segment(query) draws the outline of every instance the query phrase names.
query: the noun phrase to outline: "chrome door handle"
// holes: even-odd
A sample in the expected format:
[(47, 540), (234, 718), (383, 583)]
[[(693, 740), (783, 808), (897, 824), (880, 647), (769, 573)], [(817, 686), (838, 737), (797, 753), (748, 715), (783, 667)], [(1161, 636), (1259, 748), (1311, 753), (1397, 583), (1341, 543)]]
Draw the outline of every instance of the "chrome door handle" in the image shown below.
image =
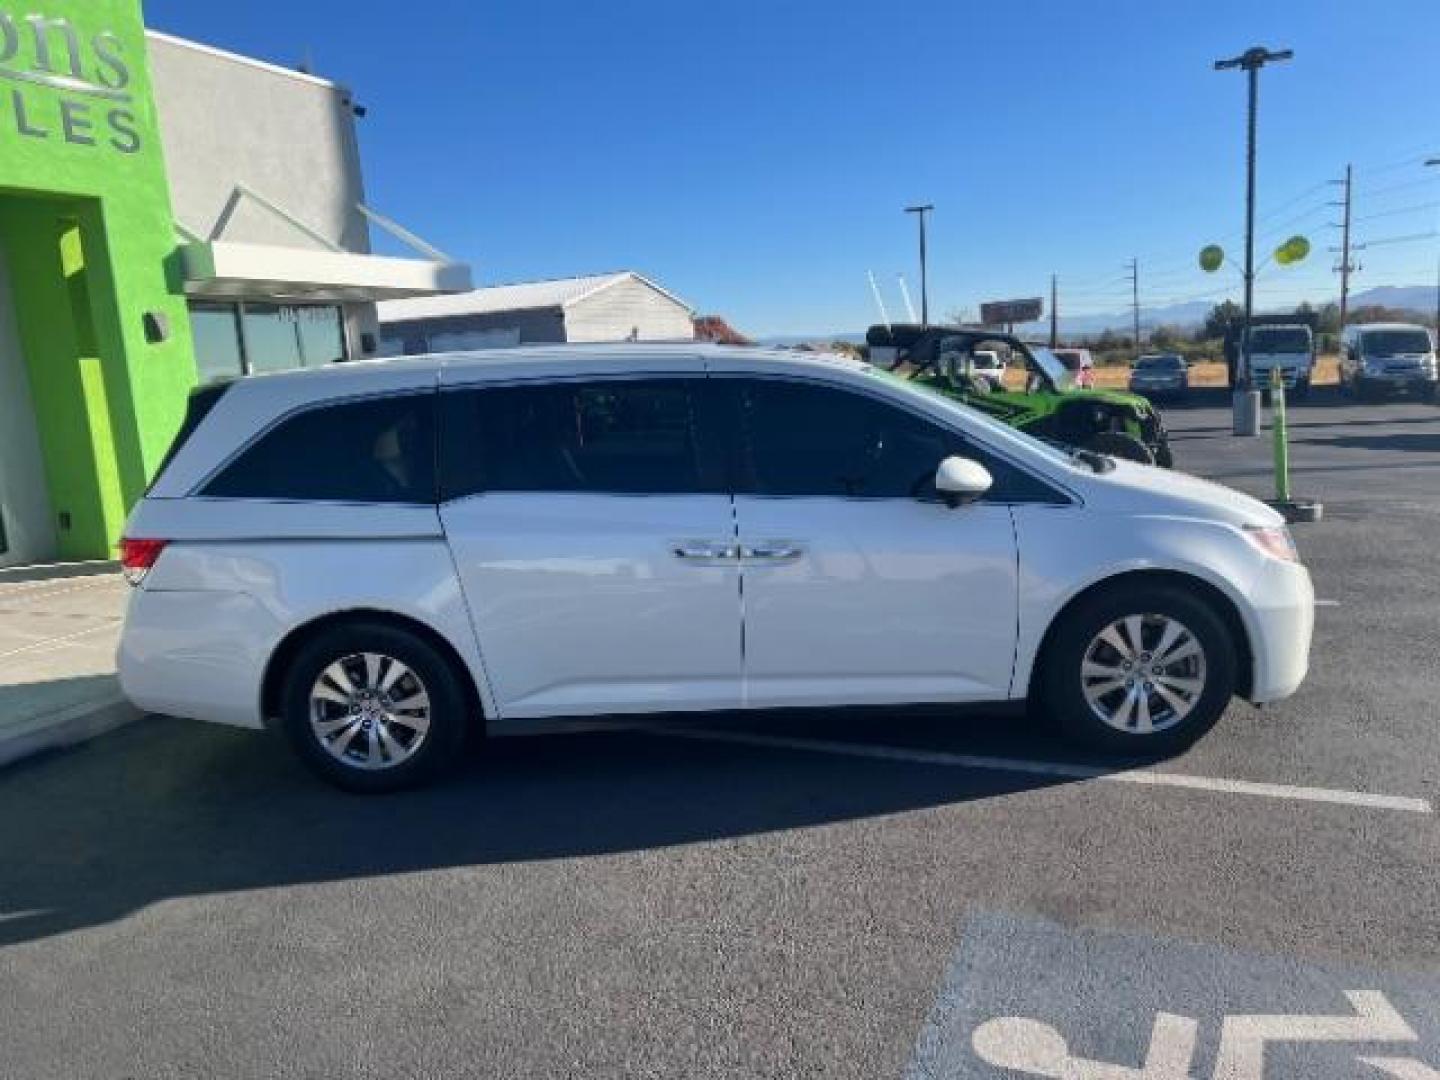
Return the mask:
[(739, 553), (733, 545), (722, 543), (696, 542), (679, 542), (672, 547), (672, 553), (678, 558), (689, 560), (702, 560), (706, 561), (738, 558)]
[(743, 546), (740, 550), (741, 558), (769, 561), (784, 561), (799, 558), (803, 553), (803, 549), (798, 545), (780, 542)]

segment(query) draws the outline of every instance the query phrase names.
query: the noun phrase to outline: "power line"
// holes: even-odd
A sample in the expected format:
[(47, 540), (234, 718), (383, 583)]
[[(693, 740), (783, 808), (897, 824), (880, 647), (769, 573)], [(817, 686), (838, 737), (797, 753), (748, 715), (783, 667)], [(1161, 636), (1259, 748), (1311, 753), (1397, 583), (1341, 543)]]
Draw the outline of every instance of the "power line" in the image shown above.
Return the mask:
[(1381, 218), (1411, 214), (1440, 207), (1440, 201), (1433, 201), (1428, 203), (1416, 204), (1405, 207), (1381, 211), (1354, 219), (1357, 223)]

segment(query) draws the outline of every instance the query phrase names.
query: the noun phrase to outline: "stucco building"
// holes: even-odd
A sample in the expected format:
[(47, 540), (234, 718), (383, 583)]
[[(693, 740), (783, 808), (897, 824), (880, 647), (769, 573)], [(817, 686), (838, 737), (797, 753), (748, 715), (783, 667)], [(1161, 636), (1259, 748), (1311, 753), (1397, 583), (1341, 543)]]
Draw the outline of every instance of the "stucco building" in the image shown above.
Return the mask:
[(612, 273), (488, 287), (461, 293), (382, 302), (378, 307), (382, 328), (382, 350), (388, 355), (413, 355), (470, 348), (497, 347), (532, 343), (690, 340), (694, 335), (691, 306), (656, 283), (632, 270)]
[[(0, 0), (0, 564), (108, 557), (132, 502), (145, 487), (179, 423), (190, 388), (211, 378), (354, 358), (378, 352), (377, 300), (468, 290), (470, 272), (366, 205), (355, 128), (357, 104), (340, 84), (144, 29), (138, 0), (27, 0), (24, 6)], [(387, 228), (416, 253), (412, 259), (371, 255), (371, 229)]]

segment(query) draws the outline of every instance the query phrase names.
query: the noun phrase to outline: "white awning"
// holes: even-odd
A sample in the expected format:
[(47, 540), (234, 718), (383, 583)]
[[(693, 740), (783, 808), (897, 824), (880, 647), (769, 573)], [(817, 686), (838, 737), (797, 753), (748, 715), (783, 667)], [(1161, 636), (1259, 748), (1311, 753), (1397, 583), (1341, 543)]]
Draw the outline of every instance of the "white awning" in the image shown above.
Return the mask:
[(306, 301), (359, 302), (463, 292), (473, 288), (469, 264), (355, 254), (346, 252), (237, 243), (212, 240), (192, 242), (181, 247), (185, 294), (198, 297), (295, 300)]

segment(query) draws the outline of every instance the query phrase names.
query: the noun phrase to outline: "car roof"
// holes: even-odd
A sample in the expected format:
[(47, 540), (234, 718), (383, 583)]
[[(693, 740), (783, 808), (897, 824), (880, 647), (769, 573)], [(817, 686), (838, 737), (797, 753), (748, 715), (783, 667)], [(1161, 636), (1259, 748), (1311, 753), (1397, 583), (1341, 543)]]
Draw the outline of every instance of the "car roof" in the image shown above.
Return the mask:
[[(539, 344), (365, 360), (307, 368), (257, 374), (240, 381), (242, 385), (261, 387), (284, 396), (304, 396), (304, 386), (317, 398), (350, 392), (348, 384), (372, 378), (381, 383), (406, 382), (418, 387), (430, 380), (471, 381), (464, 375), (482, 376), (532, 367), (549, 375), (630, 368), (639, 371), (664, 369), (684, 360), (701, 360), (709, 370), (750, 370), (757, 363), (801, 370), (822, 370), (859, 365), (863, 362), (832, 352), (800, 352), (774, 347), (725, 345), (706, 342), (679, 341), (652, 343)], [(334, 383), (347, 384), (343, 390)]]
[(1377, 330), (1419, 330), (1428, 332), (1429, 328), (1421, 324), (1396, 322), (1378, 322), (1374, 323), (1353, 324), (1346, 329), (1359, 332)]

